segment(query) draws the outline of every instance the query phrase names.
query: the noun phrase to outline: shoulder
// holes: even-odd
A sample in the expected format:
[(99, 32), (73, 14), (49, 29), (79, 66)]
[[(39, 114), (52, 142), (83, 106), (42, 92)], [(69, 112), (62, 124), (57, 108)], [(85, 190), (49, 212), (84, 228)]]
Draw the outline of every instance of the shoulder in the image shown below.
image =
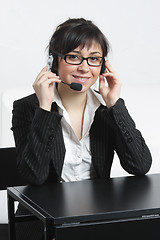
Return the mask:
[(22, 98), (14, 101), (13, 106), (16, 107), (25, 107), (23, 106), (27, 107), (31, 107), (31, 108), (35, 107), (39, 105), (38, 99), (35, 93), (30, 95), (29, 95)]
[(39, 104), (38, 99), (36, 95), (37, 94), (32, 94), (27, 96), (26, 96), (20, 99), (14, 101), (13, 105), (13, 109), (12, 114), (13, 112), (13, 117), (17, 116), (15, 117), (21, 116), (21, 118), (24, 117), (22, 118), (27, 118), (27, 119), (31, 117), (31, 119), (34, 115), (37, 108), (39, 108)]

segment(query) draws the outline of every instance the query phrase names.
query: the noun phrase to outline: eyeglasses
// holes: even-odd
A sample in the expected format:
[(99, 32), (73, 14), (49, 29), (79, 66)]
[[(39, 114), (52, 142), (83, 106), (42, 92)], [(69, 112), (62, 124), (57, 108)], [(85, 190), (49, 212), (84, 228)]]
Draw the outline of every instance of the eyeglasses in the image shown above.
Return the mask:
[(53, 52), (65, 60), (66, 63), (73, 65), (79, 65), (85, 60), (86, 60), (88, 65), (91, 66), (96, 66), (94, 67), (98, 66), (97, 67), (102, 65), (104, 60), (104, 58), (102, 57), (93, 56), (89, 57), (86, 58), (78, 55), (72, 54), (63, 55), (63, 54), (57, 52)]

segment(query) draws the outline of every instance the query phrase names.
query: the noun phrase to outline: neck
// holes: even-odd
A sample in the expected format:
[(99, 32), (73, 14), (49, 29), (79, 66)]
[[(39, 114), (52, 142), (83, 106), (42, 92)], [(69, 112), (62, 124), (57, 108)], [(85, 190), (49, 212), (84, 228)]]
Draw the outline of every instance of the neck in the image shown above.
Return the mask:
[(67, 85), (62, 84), (58, 84), (58, 91), (63, 105), (67, 111), (69, 111), (75, 109), (84, 109), (85, 107), (87, 96), (87, 92), (78, 92), (69, 88)]

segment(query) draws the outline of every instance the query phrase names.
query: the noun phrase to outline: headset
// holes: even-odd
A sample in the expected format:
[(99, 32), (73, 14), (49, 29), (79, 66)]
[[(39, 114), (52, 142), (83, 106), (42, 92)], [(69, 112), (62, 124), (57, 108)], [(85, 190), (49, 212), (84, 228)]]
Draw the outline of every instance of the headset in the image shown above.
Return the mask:
[(53, 67), (53, 55), (49, 55), (47, 59), (47, 71), (51, 71), (51, 70)]
[(101, 76), (104, 72), (105, 74), (106, 69), (105, 64), (105, 59), (104, 57), (101, 69), (100, 74)]

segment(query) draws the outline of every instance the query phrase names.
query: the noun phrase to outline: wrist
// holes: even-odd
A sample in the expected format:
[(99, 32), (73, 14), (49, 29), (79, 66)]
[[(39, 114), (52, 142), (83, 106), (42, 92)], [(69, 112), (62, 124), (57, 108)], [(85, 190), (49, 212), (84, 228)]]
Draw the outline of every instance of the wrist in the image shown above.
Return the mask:
[(51, 104), (45, 103), (47, 104), (44, 103), (42, 104), (40, 104), (40, 108), (41, 108), (47, 111), (51, 111)]
[(108, 109), (109, 108), (110, 108), (114, 106), (118, 100), (120, 98), (113, 100), (112, 100), (105, 102)]

